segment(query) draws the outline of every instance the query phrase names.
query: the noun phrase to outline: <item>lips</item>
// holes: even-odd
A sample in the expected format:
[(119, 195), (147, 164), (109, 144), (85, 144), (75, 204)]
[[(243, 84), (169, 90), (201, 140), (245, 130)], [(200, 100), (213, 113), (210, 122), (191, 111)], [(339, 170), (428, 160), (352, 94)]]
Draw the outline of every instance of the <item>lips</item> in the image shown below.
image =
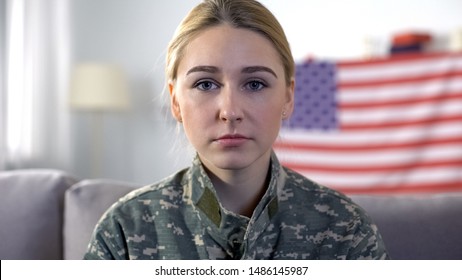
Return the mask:
[(238, 147), (244, 144), (251, 139), (243, 135), (237, 134), (227, 134), (219, 137), (214, 140), (217, 143), (225, 147)]

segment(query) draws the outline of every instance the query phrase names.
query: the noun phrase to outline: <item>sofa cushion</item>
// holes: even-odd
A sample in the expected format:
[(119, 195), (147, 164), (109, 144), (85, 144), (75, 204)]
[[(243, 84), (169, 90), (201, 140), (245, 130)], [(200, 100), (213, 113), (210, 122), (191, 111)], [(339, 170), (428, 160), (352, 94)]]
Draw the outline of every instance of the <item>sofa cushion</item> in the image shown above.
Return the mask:
[(65, 198), (65, 202), (64, 245), (64, 259), (82, 259), (86, 250), (95, 226), (102, 215), (111, 205), (124, 195), (140, 186), (130, 183), (101, 179), (85, 180), (71, 187), (66, 194)]
[(18, 170), (0, 172), (0, 259), (63, 259), (62, 244), (63, 202), (65, 190), (78, 181), (75, 178), (61, 171), (51, 170)]
[(362, 195), (349, 196), (366, 210), (376, 223), (382, 235), (387, 248), (392, 259), (462, 259), (462, 192), (454, 193), (384, 196)]

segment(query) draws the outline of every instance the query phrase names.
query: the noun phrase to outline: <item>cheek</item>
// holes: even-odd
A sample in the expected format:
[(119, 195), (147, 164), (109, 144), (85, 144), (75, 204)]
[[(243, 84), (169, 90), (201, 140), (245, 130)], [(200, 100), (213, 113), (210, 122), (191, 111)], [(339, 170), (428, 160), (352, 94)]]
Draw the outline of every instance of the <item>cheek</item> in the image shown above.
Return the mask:
[(198, 102), (197, 100), (185, 98), (181, 100), (180, 105), (183, 117), (191, 122), (195, 120), (199, 120), (204, 118), (205, 117), (209, 114), (210, 114), (210, 109), (208, 109), (207, 104), (204, 102)]
[(282, 120), (281, 113), (281, 107), (279, 104), (272, 106), (257, 106), (252, 110), (253, 118), (258, 122), (258, 126), (265, 129), (270, 133), (274, 133), (274, 132), (279, 130)]
[(273, 100), (268, 101), (268, 104), (264, 113), (266, 118), (269, 118), (273, 120), (281, 120), (282, 112), (284, 105), (283, 99), (279, 97), (275, 98), (271, 99)]
[(191, 100), (183, 100), (180, 104), (182, 112), (182, 116), (183, 120), (182, 124), (185, 131), (187, 135), (191, 142), (194, 142), (194, 140), (204, 134), (204, 130), (210, 125), (210, 118), (211, 110), (206, 108), (203, 104), (198, 104)]

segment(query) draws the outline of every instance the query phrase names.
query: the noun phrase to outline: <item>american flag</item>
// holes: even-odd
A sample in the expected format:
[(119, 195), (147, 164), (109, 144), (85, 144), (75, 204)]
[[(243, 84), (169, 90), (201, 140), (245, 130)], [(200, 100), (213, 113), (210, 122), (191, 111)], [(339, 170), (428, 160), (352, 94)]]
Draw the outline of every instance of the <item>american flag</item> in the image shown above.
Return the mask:
[(275, 143), (274, 148), (282, 164), (324, 185), (348, 193), (398, 193), (462, 191), (462, 53), (434, 53), (428, 54), (403, 55), (359, 61), (334, 62), (311, 60), (296, 66), (295, 110), (290, 120), (283, 125), (280, 137)]

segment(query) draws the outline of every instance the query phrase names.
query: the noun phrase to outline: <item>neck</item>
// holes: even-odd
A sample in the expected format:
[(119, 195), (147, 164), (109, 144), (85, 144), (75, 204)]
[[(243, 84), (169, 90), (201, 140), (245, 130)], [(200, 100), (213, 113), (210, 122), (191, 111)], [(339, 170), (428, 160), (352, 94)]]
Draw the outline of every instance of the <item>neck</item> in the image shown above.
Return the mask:
[(266, 191), (269, 182), (270, 158), (263, 160), (262, 164), (259, 164), (252, 167), (236, 170), (213, 170), (207, 169), (207, 172), (213, 184), (222, 205), (227, 209), (235, 213), (249, 217), (251, 216), (255, 208)]

